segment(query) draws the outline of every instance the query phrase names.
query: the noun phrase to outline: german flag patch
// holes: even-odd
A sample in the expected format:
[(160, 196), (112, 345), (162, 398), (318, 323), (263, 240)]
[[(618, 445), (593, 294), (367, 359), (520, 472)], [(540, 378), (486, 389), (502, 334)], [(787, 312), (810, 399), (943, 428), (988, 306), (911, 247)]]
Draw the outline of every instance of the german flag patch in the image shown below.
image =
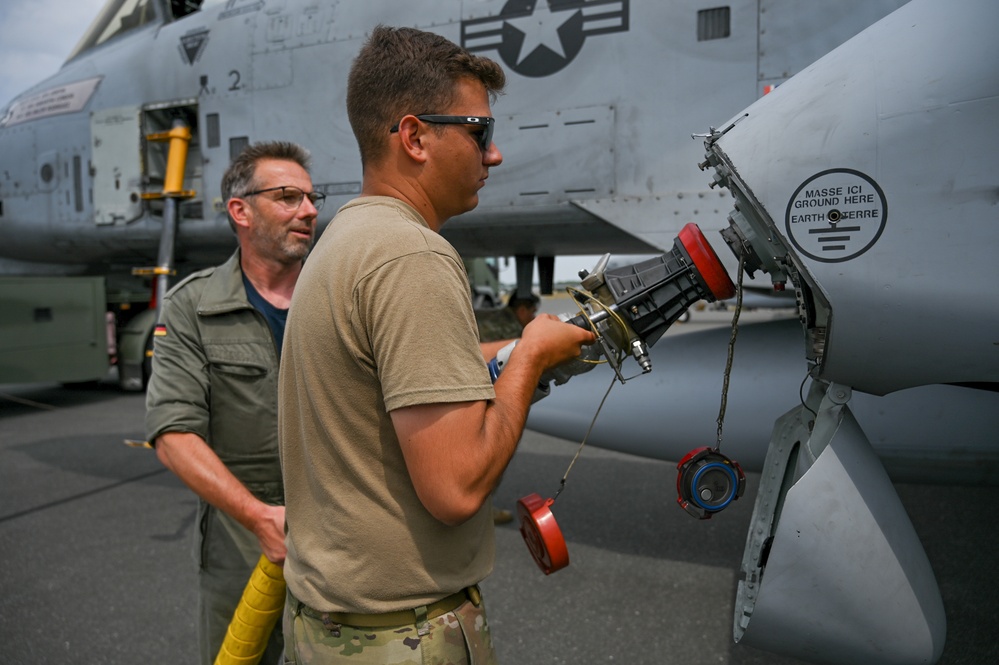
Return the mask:
[(154, 330), (154, 337), (162, 337), (167, 335), (167, 327), (163, 324), (157, 324)]

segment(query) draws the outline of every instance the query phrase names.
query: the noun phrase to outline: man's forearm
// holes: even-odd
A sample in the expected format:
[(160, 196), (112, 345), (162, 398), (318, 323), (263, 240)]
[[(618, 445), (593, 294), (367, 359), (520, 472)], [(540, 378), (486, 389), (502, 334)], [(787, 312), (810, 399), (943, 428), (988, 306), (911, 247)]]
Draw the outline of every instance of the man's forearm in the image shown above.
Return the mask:
[(475, 514), (497, 485), (520, 440), (534, 392), (543, 371), (578, 356), (581, 344), (590, 344), (595, 340), (592, 333), (562, 322), (550, 315), (541, 315), (525, 328), (525, 335), (513, 351), (495, 386), (495, 399), (487, 401), (416, 405), (395, 410), (390, 413), (404, 455), (409, 473), (421, 502), (439, 520), (450, 525), (460, 524)]
[(156, 439), (156, 454), (164, 465), (174, 473), (193, 491), (202, 499), (235, 519), (246, 528), (253, 531), (261, 517), (262, 507), (267, 506), (254, 496), (232, 473), (201, 437), (192, 433), (167, 432)]
[(533, 361), (528, 348), (521, 352), (515, 351), (507, 368), (495, 385), (496, 398), (488, 401), (421, 405), (395, 410), (391, 414), (414, 486), (424, 506), (439, 520), (450, 525), (460, 524), (476, 514), (498, 483), (515, 451), (521, 436), (535, 387), (540, 375), (540, 365)]

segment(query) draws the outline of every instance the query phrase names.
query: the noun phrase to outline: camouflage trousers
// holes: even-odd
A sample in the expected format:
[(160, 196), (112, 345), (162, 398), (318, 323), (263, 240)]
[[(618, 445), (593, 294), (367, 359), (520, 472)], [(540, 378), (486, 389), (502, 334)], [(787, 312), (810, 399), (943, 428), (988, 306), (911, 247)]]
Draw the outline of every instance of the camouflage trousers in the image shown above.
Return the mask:
[(468, 601), (452, 611), (426, 621), (422, 626), (410, 625), (382, 628), (368, 628), (326, 623), (312, 611), (302, 612), (300, 603), (289, 592), (283, 620), (285, 648), (285, 665), (323, 665), (348, 662), (352, 665), (497, 665), (484, 607)]

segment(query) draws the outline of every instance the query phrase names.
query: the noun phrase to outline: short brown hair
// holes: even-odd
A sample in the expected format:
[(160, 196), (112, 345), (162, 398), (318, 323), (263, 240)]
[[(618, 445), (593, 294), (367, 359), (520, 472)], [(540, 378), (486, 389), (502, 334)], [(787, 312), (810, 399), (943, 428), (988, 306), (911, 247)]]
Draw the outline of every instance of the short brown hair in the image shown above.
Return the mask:
[[(269, 159), (295, 162), (308, 173), (310, 169), (310, 152), (299, 145), (291, 142), (277, 141), (255, 143), (244, 149), (233, 161), (223, 175), (221, 186), (221, 195), (224, 206), (232, 197), (239, 197), (258, 188), (254, 180), (257, 164), (262, 160)], [(235, 225), (230, 216), (229, 221), (231, 227), (235, 230)]]
[(359, 145), (362, 165), (378, 160), (384, 155), (391, 127), (406, 115), (443, 113), (453, 103), (458, 81), (464, 77), (480, 81), (493, 99), (505, 86), (505, 73), (496, 62), (484, 57), (474, 55), (440, 35), (411, 28), (393, 28), (379, 25), (374, 30), (354, 61), (348, 78), (347, 97), (348, 118)]

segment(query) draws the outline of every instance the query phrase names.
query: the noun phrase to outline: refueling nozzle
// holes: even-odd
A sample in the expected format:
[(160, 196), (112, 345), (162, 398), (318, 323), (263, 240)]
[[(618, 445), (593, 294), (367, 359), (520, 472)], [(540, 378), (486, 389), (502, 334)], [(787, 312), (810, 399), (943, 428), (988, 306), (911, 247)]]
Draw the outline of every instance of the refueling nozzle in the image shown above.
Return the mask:
[(690, 305), (701, 299), (711, 302), (732, 297), (735, 293), (735, 287), (717, 256), (696, 224), (688, 223), (680, 232), (671, 251), (658, 257), (624, 267), (608, 268), (610, 254), (602, 256), (591, 271), (581, 271), (581, 286), (585, 291), (569, 289), (580, 310), (580, 314), (569, 319), (570, 323), (592, 330), (596, 333), (604, 354), (622, 383), (626, 380), (620, 369), (620, 361), (629, 354), (638, 362), (643, 374), (652, 371), (649, 350), (675, 321), (686, 312)]
[[(680, 232), (671, 251), (658, 257), (623, 267), (609, 268), (610, 254), (603, 255), (591, 271), (580, 271), (582, 289), (567, 289), (579, 308), (579, 315), (563, 314), (559, 318), (597, 334), (597, 343), (584, 348), (580, 358), (548, 370), (542, 376), (534, 401), (547, 396), (550, 382), (560, 386), (574, 376), (590, 370), (603, 355), (622, 383), (627, 381), (621, 370), (622, 360), (628, 356), (634, 358), (644, 375), (652, 370), (649, 350), (673, 323), (685, 313), (691, 304), (703, 299), (712, 302), (729, 298), (735, 294), (735, 287), (717, 256), (697, 226), (690, 222)], [(518, 342), (514, 341), (499, 351), (488, 365), (492, 381), (496, 381)]]

